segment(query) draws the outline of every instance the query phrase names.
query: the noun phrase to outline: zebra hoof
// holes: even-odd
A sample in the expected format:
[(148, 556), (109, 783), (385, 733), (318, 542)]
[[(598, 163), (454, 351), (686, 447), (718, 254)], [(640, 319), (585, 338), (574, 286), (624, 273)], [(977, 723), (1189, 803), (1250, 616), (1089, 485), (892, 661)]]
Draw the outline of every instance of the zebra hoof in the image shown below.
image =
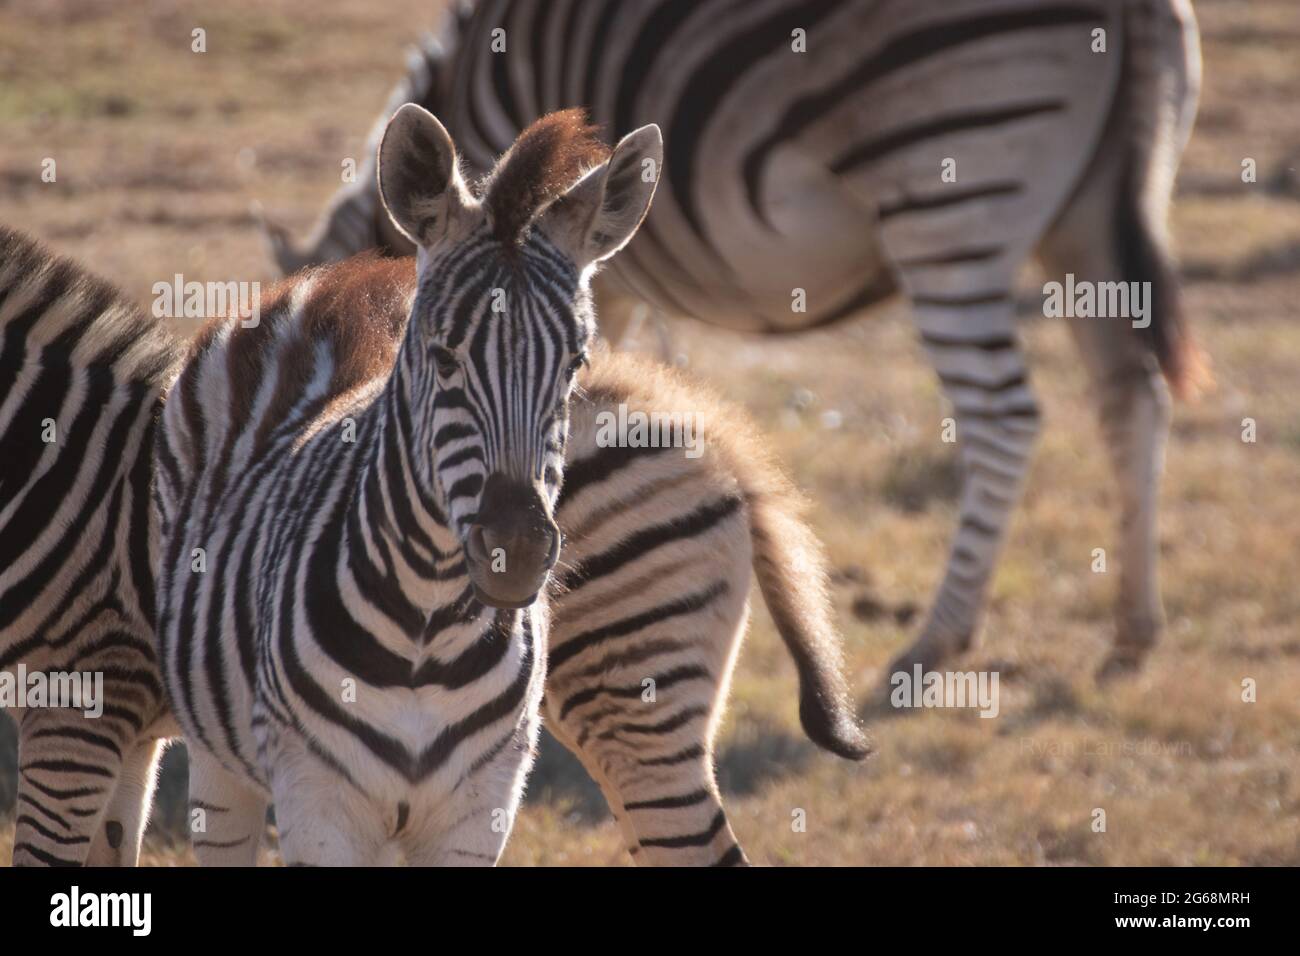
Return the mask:
[(907, 706), (897, 706), (894, 701), (896, 691), (904, 678), (909, 682), (916, 679), (918, 665), (922, 675), (938, 669), (940, 665), (968, 650), (972, 643), (971, 638), (946, 640), (922, 637), (891, 662), (885, 672), (874, 699), (868, 701), (864, 716), (881, 717), (906, 715), (914, 709)]
[(1140, 670), (1151, 650), (1155, 647), (1164, 628), (1163, 614), (1158, 613), (1120, 613), (1117, 619), (1117, 637), (1111, 651), (1098, 669), (1095, 676), (1099, 684), (1130, 676)]
[(1127, 644), (1114, 647), (1095, 673), (1097, 683), (1103, 685), (1135, 675), (1140, 671), (1153, 645), (1137, 645)]

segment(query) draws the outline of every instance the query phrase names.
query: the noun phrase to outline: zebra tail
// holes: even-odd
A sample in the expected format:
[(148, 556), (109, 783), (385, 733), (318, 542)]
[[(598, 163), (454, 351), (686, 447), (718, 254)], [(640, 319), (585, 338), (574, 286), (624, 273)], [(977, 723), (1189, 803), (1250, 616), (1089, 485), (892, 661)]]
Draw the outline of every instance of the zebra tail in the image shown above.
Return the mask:
[(1181, 398), (1191, 398), (1212, 384), (1208, 359), (1192, 338), (1183, 304), (1177, 267), (1168, 247), (1167, 216), (1178, 162), (1194, 119), (1199, 85), (1199, 45), (1194, 18), (1183, 0), (1142, 0), (1126, 5), (1124, 59), (1121, 103), (1128, 146), (1115, 220), (1117, 251), (1125, 282), (1149, 283), (1149, 325), (1141, 331), (1143, 342), (1151, 349), (1173, 393)]
[(753, 487), (756, 472), (750, 471), (750, 487), (745, 488), (750, 509), (751, 536), (754, 552), (754, 569), (766, 604), (799, 674), (801, 723), (808, 737), (819, 746), (849, 760), (863, 760), (873, 749), (855, 714), (844, 673), (843, 655), (828, 590), (826, 561), (821, 544), (803, 517), (807, 503), (773, 463), (757, 471), (764, 486)]

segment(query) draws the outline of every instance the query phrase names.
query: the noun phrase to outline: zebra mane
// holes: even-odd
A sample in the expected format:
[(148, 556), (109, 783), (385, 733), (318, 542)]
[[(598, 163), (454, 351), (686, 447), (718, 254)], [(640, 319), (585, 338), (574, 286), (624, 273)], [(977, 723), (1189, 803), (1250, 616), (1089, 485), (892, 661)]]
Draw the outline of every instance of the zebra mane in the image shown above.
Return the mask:
[[(382, 259), (368, 251), (341, 262), (305, 270), (279, 281), (262, 296), (260, 321), (247, 327), (235, 315), (215, 316), (196, 335), (190, 344), (190, 361), (225, 341), (231, 397), (231, 420), (242, 423), (250, 417), (259, 387), (280, 368), (285, 386), (274, 393), (264, 419), (277, 423), (289, 415), (316, 370), (319, 347), (327, 344), (333, 365), (327, 390), (338, 396), (391, 372), (404, 333), (415, 288), (414, 259)], [(259, 445), (268, 433), (259, 433)]]
[(507, 246), (518, 244), (539, 212), (571, 186), (589, 170), (608, 159), (610, 150), (600, 137), (597, 128), (588, 124), (584, 110), (569, 109), (546, 115), (525, 129), (497, 164), (481, 188), (484, 206), (488, 213), (496, 237)]

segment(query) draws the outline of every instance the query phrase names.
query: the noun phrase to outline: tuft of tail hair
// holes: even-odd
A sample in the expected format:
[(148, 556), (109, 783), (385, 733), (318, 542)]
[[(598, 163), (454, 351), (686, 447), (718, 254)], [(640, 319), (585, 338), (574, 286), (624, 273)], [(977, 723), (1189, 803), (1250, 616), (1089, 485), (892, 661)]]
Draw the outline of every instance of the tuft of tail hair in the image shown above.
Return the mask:
[[(1120, 189), (1116, 197), (1115, 242), (1124, 281), (1150, 283), (1150, 323), (1138, 332), (1156, 359), (1174, 395), (1190, 399), (1213, 384), (1208, 359), (1192, 337), (1183, 305), (1178, 271), (1169, 249), (1166, 220), (1174, 175), (1194, 117), (1199, 75), (1199, 49), (1190, 7), (1180, 23), (1172, 8), (1142, 0), (1126, 5), (1123, 75), (1120, 86), (1125, 98), (1118, 106), (1123, 112), (1122, 133), (1129, 141)], [(1167, 57), (1175, 45), (1183, 45), (1182, 81), (1189, 85), (1178, 94), (1184, 108), (1182, 116), (1170, 116), (1168, 84), (1177, 80), (1168, 70)]]
[(754, 569), (764, 600), (798, 672), (800, 691), (800, 720), (805, 732), (815, 744), (845, 759), (862, 760), (872, 752), (871, 742), (858, 723), (846, 680), (840, 641), (829, 596), (827, 567), (821, 544), (804, 519), (805, 500), (774, 465), (761, 470), (762, 487), (754, 487), (755, 474), (751, 471), (746, 494), (749, 507)]
[(1128, 282), (1149, 283), (1150, 322), (1146, 328), (1138, 330), (1144, 342), (1153, 353), (1173, 393), (1181, 399), (1193, 398), (1213, 383), (1207, 356), (1192, 337), (1182, 299), (1180, 279), (1173, 261), (1144, 209), (1144, 189), (1139, 158), (1132, 158), (1125, 175), (1116, 218), (1116, 241), (1123, 278)]

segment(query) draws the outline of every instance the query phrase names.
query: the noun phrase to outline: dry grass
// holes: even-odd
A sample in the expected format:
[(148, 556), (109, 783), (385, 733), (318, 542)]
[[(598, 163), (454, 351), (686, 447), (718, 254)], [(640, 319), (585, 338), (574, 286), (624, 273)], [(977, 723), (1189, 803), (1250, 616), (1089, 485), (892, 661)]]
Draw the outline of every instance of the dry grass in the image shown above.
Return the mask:
[[(1206, 94), (1201, 123), (1188, 156), (1174, 228), (1189, 267), (1189, 309), (1218, 372), (1219, 391), (1176, 415), (1161, 522), (1169, 634), (1144, 673), (1130, 684), (1100, 691), (1090, 678), (1109, 641), (1112, 579), (1089, 572), (1092, 548), (1113, 546), (1110, 479), (1077, 363), (1061, 323), (1034, 322), (1025, 332), (1048, 423), (995, 589), (982, 644), (964, 664), (1003, 673), (1001, 717), (939, 712), (876, 723), (877, 757), (856, 767), (818, 753), (798, 731), (793, 670), (761, 611), (743, 653), (722, 742), (721, 776), (736, 831), (754, 860), (774, 864), (1300, 864), (1300, 590), (1295, 586), (1300, 525), (1300, 329), (1294, 316), (1300, 293), (1300, 117), (1293, 102), (1300, 85), (1300, 15), (1289, 0), (1198, 3), (1206, 44)], [(106, 3), (19, 1), (0, 7), (0, 220), (34, 231), (146, 300), (153, 283), (179, 270), (196, 279), (269, 278), (268, 261), (246, 210), (255, 197), (302, 231), (337, 182), (340, 157), (354, 155), (400, 64), (395, 54), (428, 19), (429, 0), (400, 0), (375, 20), (370, 3), (158, 3), (161, 13)], [(752, 409), (817, 504), (816, 522), (840, 571), (837, 594), (853, 676), (862, 692), (910, 637), (941, 568), (954, 518), (952, 471), (938, 433), (945, 408), (904, 318), (893, 308), (887, 316), (776, 344), (679, 324), (676, 342), (695, 369)], [(593, 791), (563, 754), (547, 749), (506, 857), (510, 864), (626, 864), (620, 840)], [(150, 842), (149, 863), (192, 863), (192, 855), (160, 838)], [(208, 29), (208, 54), (189, 53), (190, 29)], [(1240, 184), (1242, 158), (1258, 160), (1260, 184)], [(39, 182), (41, 159), (58, 159), (58, 184)], [(1241, 442), (1241, 419), (1258, 419), (1259, 442)], [(1258, 680), (1258, 703), (1240, 701), (1244, 677)], [(1108, 833), (1092, 833), (1091, 812), (1106, 809)], [(793, 809), (807, 811), (807, 833), (792, 832)]]

